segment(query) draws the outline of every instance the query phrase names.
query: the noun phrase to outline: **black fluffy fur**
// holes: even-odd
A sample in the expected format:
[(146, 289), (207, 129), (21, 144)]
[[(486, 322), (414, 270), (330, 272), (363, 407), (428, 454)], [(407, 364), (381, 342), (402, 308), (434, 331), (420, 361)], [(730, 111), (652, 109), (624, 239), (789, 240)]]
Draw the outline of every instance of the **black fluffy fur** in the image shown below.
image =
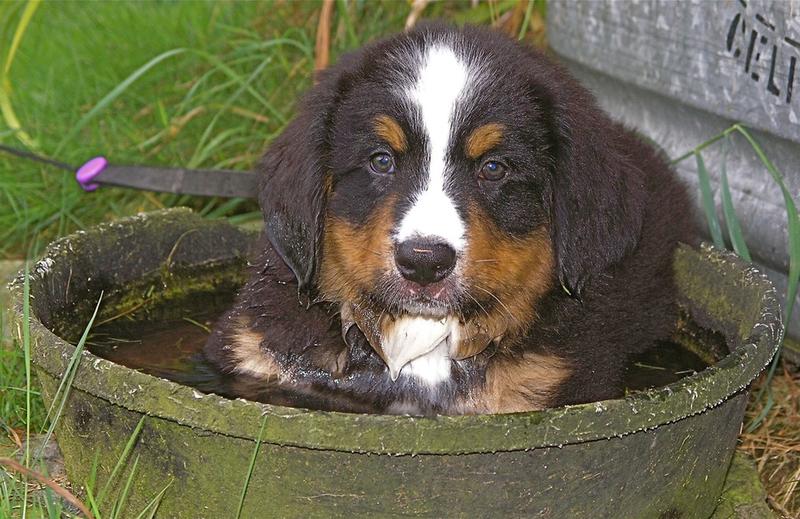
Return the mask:
[[(685, 191), (657, 151), (600, 111), (591, 95), (561, 68), (536, 51), (520, 45), (494, 32), (475, 28), (455, 29), (440, 25), (426, 25), (410, 33), (375, 43), (347, 56), (324, 74), (302, 103), (297, 117), (269, 148), (258, 170), (261, 177), (260, 203), (264, 213), (267, 238), (235, 305), (218, 323), (205, 349), (207, 357), (224, 372), (235, 372), (238, 364), (231, 355), (231, 336), (241, 331), (243, 323), (264, 338), (260, 348), (271, 353), (292, 376), (263, 382), (262, 399), (283, 404), (361, 412), (401, 412), (405, 409), (424, 414), (460, 412), (456, 403), (482, 382), (487, 365), (531, 351), (543, 351), (564, 358), (572, 373), (549, 398), (548, 407), (619, 397), (625, 360), (669, 336), (677, 319), (672, 274), (672, 254), (679, 242), (694, 242), (690, 205)], [(527, 221), (544, 219), (550, 230), (556, 260), (551, 289), (540, 302), (526, 334), (466, 360), (436, 391), (427, 391), (402, 378), (392, 384), (385, 366), (356, 327), (349, 329), (347, 344), (342, 338), (337, 305), (315, 300), (327, 204), (325, 177), (338, 150), (334, 128), (341, 128), (343, 99), (356, 88), (369, 89), (374, 59), (407, 43), (454, 31), (478, 43), (478, 47), (494, 55), (499, 69), (510, 70), (509, 80), (526, 85), (527, 98), (511, 87), (504, 93), (510, 105), (522, 108), (532, 95), (537, 101), (537, 119), (529, 122), (532, 137), (546, 153), (531, 149), (526, 152), (536, 156), (535, 192), (541, 197), (533, 209), (486, 204), (499, 223), (508, 222), (510, 235)], [(374, 202), (363, 195), (365, 208)]]

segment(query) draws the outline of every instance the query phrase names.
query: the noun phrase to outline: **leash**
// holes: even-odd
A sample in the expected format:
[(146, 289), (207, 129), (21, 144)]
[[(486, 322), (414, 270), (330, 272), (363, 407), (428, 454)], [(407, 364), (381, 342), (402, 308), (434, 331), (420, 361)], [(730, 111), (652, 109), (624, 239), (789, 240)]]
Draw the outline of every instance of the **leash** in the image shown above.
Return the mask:
[(83, 190), (88, 192), (95, 191), (102, 185), (130, 188), (149, 191), (210, 197), (243, 198), (257, 198), (257, 178), (255, 174), (241, 171), (155, 167), (147, 166), (111, 165), (104, 156), (95, 157), (76, 168), (68, 164), (24, 150), (0, 144), (0, 151), (25, 159), (45, 164), (74, 173), (77, 182)]

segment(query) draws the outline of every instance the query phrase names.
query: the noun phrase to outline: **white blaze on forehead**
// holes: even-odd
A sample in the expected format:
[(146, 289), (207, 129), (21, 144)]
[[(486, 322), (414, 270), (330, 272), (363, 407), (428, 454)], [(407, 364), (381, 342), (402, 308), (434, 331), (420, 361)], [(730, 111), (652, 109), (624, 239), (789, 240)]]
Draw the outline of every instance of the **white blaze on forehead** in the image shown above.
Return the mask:
[(428, 140), (429, 159), (426, 181), (421, 191), (414, 195), (412, 206), (402, 219), (396, 239), (401, 242), (415, 235), (440, 237), (457, 250), (463, 249), (465, 242), (465, 226), (452, 199), (446, 192), (447, 181), (446, 156), (451, 135), (456, 104), (469, 80), (468, 66), (456, 56), (453, 50), (440, 43), (428, 49), (421, 63), (416, 82), (405, 94), (419, 109), (422, 125)]

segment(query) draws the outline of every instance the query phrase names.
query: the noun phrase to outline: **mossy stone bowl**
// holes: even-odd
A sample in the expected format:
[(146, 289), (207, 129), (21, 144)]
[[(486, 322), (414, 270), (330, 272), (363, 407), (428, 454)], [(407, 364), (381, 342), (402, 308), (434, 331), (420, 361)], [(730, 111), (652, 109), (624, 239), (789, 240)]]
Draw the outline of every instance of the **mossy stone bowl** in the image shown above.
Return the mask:
[[(632, 393), (625, 398), (536, 412), (502, 415), (431, 417), (365, 415), (313, 411), (222, 398), (120, 366), (84, 351), (56, 432), (70, 480), (78, 487), (88, 479), (94, 461), (99, 459), (97, 480), (105, 481), (138, 423), (147, 416), (129, 460), (139, 459), (128, 498), (128, 510), (139, 511), (164, 489), (157, 514), (163, 517), (214, 518), (235, 516), (257, 440), (261, 440), (244, 501), (242, 517), (426, 516), (431, 517), (707, 517), (713, 513), (733, 453), (747, 398), (747, 387), (775, 354), (782, 328), (775, 292), (765, 276), (730, 254), (706, 248), (699, 251), (682, 246), (674, 259), (682, 304), (692, 321), (708, 334), (723, 335), (731, 351), (708, 369), (661, 388)], [(208, 298), (242, 284), (244, 259), (255, 235), (223, 222), (203, 220), (186, 209), (150, 213), (100, 226), (54, 242), (29, 274), (32, 357), (46, 403), (50, 404), (75, 349), (70, 343), (82, 332), (102, 291), (104, 295), (98, 321), (139, 306), (146, 286), (148, 301), (182, 300), (181, 305), (161, 304), (163, 316), (186, 304), (208, 304)], [(22, 277), (12, 287), (17, 330), (24, 328)]]

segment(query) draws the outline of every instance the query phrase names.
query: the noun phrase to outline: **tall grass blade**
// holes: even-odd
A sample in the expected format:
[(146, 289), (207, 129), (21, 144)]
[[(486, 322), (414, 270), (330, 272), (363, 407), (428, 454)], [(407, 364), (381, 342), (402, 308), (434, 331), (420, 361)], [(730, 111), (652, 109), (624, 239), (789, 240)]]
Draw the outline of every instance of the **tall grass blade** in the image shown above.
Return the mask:
[[(261, 103), (264, 108), (269, 111), (271, 116), (275, 118), (282, 123), (286, 123), (286, 117), (279, 111), (261, 94), (239, 74), (216, 56), (207, 52), (199, 50), (193, 50), (193, 53), (207, 61), (226, 75), (231, 79), (238, 83), (256, 100)], [(286, 40), (286, 43), (297, 43), (290, 40)]]
[[(141, 519), (145, 517), (148, 519), (153, 519), (158, 510), (161, 502), (166, 492), (172, 484), (172, 479), (155, 497), (150, 503), (148, 503), (141, 513), (135, 519)], [(145, 514), (150, 514), (146, 516)]]
[[(775, 182), (780, 188), (783, 196), (788, 220), (789, 256), (790, 264), (784, 316), (785, 324), (791, 318), (800, 279), (800, 219), (798, 215), (797, 208), (790, 191), (786, 187), (782, 175), (747, 129), (740, 125), (736, 125), (736, 129), (749, 143)], [(780, 339), (779, 347), (772, 361), (764, 384), (755, 399), (760, 400), (766, 390), (768, 398), (764, 408), (761, 413), (751, 421), (747, 428), (748, 433), (754, 431), (769, 413), (774, 405), (770, 384), (775, 374), (780, 357), (783, 340), (783, 334)]]
[(499, 2), (479, 2), (476, 6), (454, 13), (449, 19), (459, 25), (467, 23), (472, 24), (493, 24), (496, 18), (495, 13), (495, 9), (504, 12), (508, 10), (513, 9), (518, 0), (502, 0)]
[(700, 152), (696, 152), (695, 156), (697, 167), (699, 185), (701, 192), (701, 200), (713, 242), (716, 247), (725, 250), (725, 246), (721, 231), (720, 225), (716, 215), (716, 207), (710, 184), (710, 178), (702, 156)]
[(201, 214), (208, 218), (213, 219), (221, 218), (232, 212), (241, 205), (247, 202), (247, 200), (242, 198), (233, 198), (223, 203), (214, 205), (204, 209)]
[[(767, 400), (763, 408), (756, 417), (753, 418), (744, 431), (749, 434), (755, 431), (761, 424), (771, 411), (774, 406), (774, 398), (770, 384), (771, 379), (768, 375), (768, 381), (764, 384), (756, 397), (756, 401), (760, 401), (765, 391), (767, 395)], [(776, 354), (773, 364), (775, 364), (775, 360), (779, 358), (779, 354)]]
[[(30, 451), (31, 397), (31, 372), (30, 335), (30, 289), (29, 266), (26, 260), (24, 270), (23, 293), (23, 318), (22, 335), (25, 367), (26, 389), (26, 441), (24, 457), (24, 467), (30, 467)], [(25, 517), (27, 513), (28, 493), (27, 476), (23, 481), (24, 491), (22, 516)]]
[(217, 135), (210, 143), (206, 144), (216, 123), (224, 112), (234, 103), (244, 91), (251, 87), (253, 81), (262, 74), (263, 70), (272, 62), (272, 58), (269, 57), (261, 62), (261, 63), (240, 86), (238, 90), (231, 95), (217, 112), (206, 128), (199, 140), (197, 147), (192, 157), (189, 162), (190, 167), (195, 167), (204, 161), (213, 151), (215, 147), (226, 140), (228, 135), (232, 135), (236, 133), (237, 129), (230, 129)]
[(52, 155), (57, 157), (65, 146), (71, 142), (71, 141), (85, 125), (101, 112), (123, 93), (137, 80), (150, 70), (160, 63), (169, 58), (187, 51), (185, 48), (176, 48), (162, 53), (153, 58), (140, 67), (115, 87), (105, 96), (74, 125), (70, 129), (67, 133), (61, 140)]
[[(75, 376), (85, 344), (98, 312), (103, 298), (102, 291), (93, 313), (78, 343), (75, 347), (73, 354), (61, 380), (45, 419), (45, 423), (50, 422), (43, 441), (36, 455), (36, 459), (40, 459), (43, 451), (52, 436), (55, 427), (60, 417), (70, 393), (73, 380)], [(57, 407), (55, 414), (52, 411)]]
[(536, 0), (528, 0), (528, 2), (525, 13), (523, 21), (518, 35), (518, 40), (522, 41), (527, 33), (531, 18), (533, 10)]
[[(746, 139), (774, 181), (781, 190), (787, 214), (789, 249), (789, 265), (788, 282), (784, 312), (784, 323), (790, 319), (794, 308), (800, 281), (800, 219), (794, 199), (786, 186), (781, 173), (768, 157), (761, 146), (744, 126), (737, 122), (717, 135), (697, 146), (692, 150), (681, 155), (670, 163), (674, 165), (694, 155), (697, 161), (704, 208), (715, 244), (721, 239), (721, 233), (715, 234), (714, 226), (715, 216), (708, 213), (714, 206), (707, 174), (699, 152), (734, 133), (739, 133)], [(726, 173), (724, 169), (721, 177), (723, 204), (723, 208), (734, 248), (743, 258), (748, 259), (749, 251), (743, 254), (746, 249), (733, 209)], [(761, 400), (766, 392), (767, 400), (763, 409), (747, 426), (747, 432), (753, 432), (770, 412), (774, 403), (770, 385), (775, 373), (780, 359), (784, 336), (781, 336), (778, 349), (772, 361), (764, 384), (756, 396), (756, 401)], [(737, 246), (742, 248), (737, 250)]]
[(3, 67), (3, 77), (6, 77), (11, 68), (16, 52), (25, 33), (28, 25), (38, 7), (42, 0), (29, 0), (26, 6), (13, 37), (12, 42), (7, 52)]
[[(197, 168), (218, 148), (224, 145), (230, 137), (242, 131), (240, 128), (229, 128), (231, 129), (224, 130), (215, 135), (213, 139), (209, 142), (205, 143), (205, 137), (211, 134), (210, 131), (201, 138), (201, 142), (197, 145), (204, 147), (196, 149), (195, 153), (187, 162), (188, 167), (193, 168)], [(210, 125), (208, 129), (212, 129)]]
[(54, 519), (60, 519), (62, 516), (62, 508), (60, 498), (56, 496), (54, 492), (49, 487), (44, 487), (44, 506), (47, 512), (47, 517)]
[(11, 478), (5, 473), (0, 474), (0, 516), (4, 517), (7, 516), (11, 517), (12, 511), (11, 497), (13, 492), (13, 489), (9, 487), (8, 482)]
[(737, 124), (737, 131), (747, 139), (758, 157), (765, 166), (775, 182), (781, 189), (787, 214), (788, 224), (789, 254), (790, 264), (786, 302), (786, 306), (784, 314), (785, 322), (791, 316), (797, 294), (800, 277), (800, 217), (795, 203), (791, 193), (786, 186), (782, 175), (778, 170), (746, 128)]
[(266, 423), (267, 421), (267, 416), (266, 414), (262, 417), (262, 421), (259, 433), (253, 452), (248, 469), (248, 471), (244, 483), (236, 515), (236, 519), (240, 519), (249, 485), (254, 468)]
[(713, 145), (717, 142), (727, 137), (731, 134), (736, 132), (738, 123), (735, 123), (718, 134), (703, 142), (691, 150), (690, 150), (670, 161), (670, 165), (675, 165), (687, 159)]
[(118, 499), (114, 504), (110, 517), (110, 519), (117, 519), (122, 513), (125, 508), (126, 501), (137, 469), (140, 457), (137, 455), (128, 476), (124, 487)]
[(96, 501), (98, 507), (101, 507), (104, 500), (121, 470), (125, 464), (131, 452), (137, 441), (145, 422), (146, 416), (142, 416), (134, 430), (131, 434), (124, 448), (102, 490), (98, 496)]
[(94, 496), (97, 478), (97, 471), (99, 463), (99, 451), (96, 451), (90, 471), (89, 477), (85, 485), (86, 497), (87, 504), (95, 517), (101, 517), (98, 505)]
[(11, 102), (11, 93), (12, 89), (9, 77), (9, 72), (13, 63), (16, 52), (31, 20), (39, 5), (42, 0), (29, 0), (23, 12), (13, 37), (12, 42), (6, 55), (0, 80), (0, 111), (8, 128), (15, 132), (16, 136), (26, 147), (33, 148), (38, 148), (38, 144), (23, 130), (20, 122), (16, 115)]
[(24, 462), (25, 467), (30, 467), (30, 435), (31, 413), (31, 361), (30, 338), (30, 290), (29, 265), (26, 260), (24, 268), (23, 295), (23, 314), (22, 337), (22, 343), (24, 355), (25, 373), (26, 387), (25, 385), (26, 401), (26, 444)]
[(355, 28), (349, 7), (350, 2), (343, 0), (337, 0), (337, 12), (343, 21), (348, 37), (348, 41), (347, 45), (349, 48), (353, 48), (357, 47), (359, 43), (359, 39), (356, 33)]
[(262, 215), (260, 211), (252, 211), (248, 212), (239, 214), (228, 217), (227, 221), (233, 225), (237, 225), (250, 222), (258, 221), (262, 219)]
[(740, 224), (735, 212), (729, 187), (728, 178), (726, 169), (727, 161), (727, 153), (729, 144), (729, 140), (724, 140), (725, 151), (721, 165), (720, 175), (721, 185), (721, 193), (723, 212), (730, 240), (735, 252), (748, 263), (752, 262), (749, 250), (744, 240)]

